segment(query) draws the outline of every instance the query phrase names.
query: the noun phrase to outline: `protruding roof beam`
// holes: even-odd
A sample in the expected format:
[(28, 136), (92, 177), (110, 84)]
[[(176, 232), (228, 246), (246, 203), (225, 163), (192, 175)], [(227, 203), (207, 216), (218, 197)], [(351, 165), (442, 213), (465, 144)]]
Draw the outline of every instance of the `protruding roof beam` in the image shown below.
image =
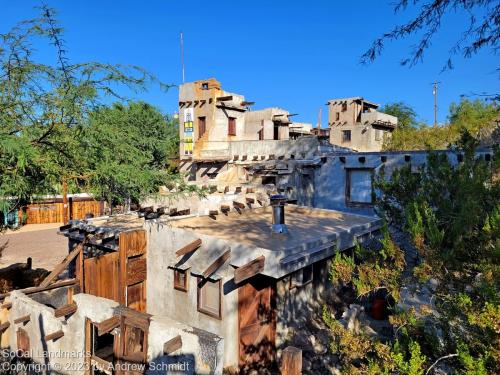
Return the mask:
[(191, 252), (196, 250), (201, 246), (202, 242), (202, 240), (200, 239), (196, 239), (183, 247), (176, 251), (176, 256), (180, 256)]
[(219, 268), (229, 259), (231, 254), (231, 250), (230, 248), (226, 248), (222, 255), (221, 255), (213, 262), (206, 269), (202, 274), (202, 278), (207, 278), (211, 275)]
[(252, 277), (256, 275), (264, 270), (265, 262), (265, 256), (261, 256), (249, 262), (243, 266), (238, 268), (234, 272), (234, 282), (237, 284)]

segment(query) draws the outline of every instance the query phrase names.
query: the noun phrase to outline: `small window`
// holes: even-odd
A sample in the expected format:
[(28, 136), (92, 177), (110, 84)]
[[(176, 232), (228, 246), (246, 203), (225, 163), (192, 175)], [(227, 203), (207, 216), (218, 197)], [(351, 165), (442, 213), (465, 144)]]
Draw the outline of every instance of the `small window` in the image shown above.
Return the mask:
[(202, 83), (202, 87), (201, 85), (202, 90), (207, 90), (209, 89), (209, 85), (208, 82), (206, 82)]
[(178, 270), (174, 270), (174, 288), (177, 290), (183, 291), (187, 291), (188, 289), (188, 275), (186, 271)]
[(375, 140), (378, 141), (382, 140), (382, 135), (383, 131), (379, 129), (376, 129), (375, 132)]
[(258, 139), (260, 140), (264, 140), (264, 129), (262, 129), (258, 131)]
[(372, 181), (373, 169), (346, 169), (346, 201), (349, 206), (371, 206), (373, 190)]
[(221, 280), (214, 282), (207, 279), (201, 279), (200, 277), (198, 284), (198, 311), (218, 319), (221, 319)]
[(337, 112), (335, 114), (335, 120), (338, 121), (340, 120), (340, 114), (341, 113)]
[(229, 117), (228, 120), (228, 135), (235, 136), (236, 134), (236, 118), (232, 117)]
[(290, 286), (291, 288), (296, 287), (301, 287), (306, 285), (313, 281), (313, 266), (309, 265), (294, 273), (292, 275), (290, 282)]
[(350, 142), (351, 140), (351, 130), (343, 130), (342, 133), (342, 142), (345, 143)]
[(341, 108), (342, 108), (342, 112), (348, 111), (347, 110), (347, 102), (343, 102)]
[(205, 132), (206, 130), (206, 117), (198, 117), (198, 138), (201, 138)]

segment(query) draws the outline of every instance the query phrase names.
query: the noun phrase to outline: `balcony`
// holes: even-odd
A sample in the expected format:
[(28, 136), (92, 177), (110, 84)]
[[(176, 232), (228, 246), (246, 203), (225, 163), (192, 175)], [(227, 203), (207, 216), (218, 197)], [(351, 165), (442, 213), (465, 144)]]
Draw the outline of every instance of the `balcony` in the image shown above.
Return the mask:
[(375, 111), (371, 112), (361, 113), (361, 124), (365, 125), (369, 125), (390, 128), (392, 129), (396, 127), (398, 122), (397, 117), (380, 112)]

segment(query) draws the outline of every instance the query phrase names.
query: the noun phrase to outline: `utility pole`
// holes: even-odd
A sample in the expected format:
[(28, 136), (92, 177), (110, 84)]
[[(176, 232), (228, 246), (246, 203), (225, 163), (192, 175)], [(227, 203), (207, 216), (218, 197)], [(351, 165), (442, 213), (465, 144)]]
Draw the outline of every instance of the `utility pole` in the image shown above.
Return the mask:
[(321, 123), (322, 113), (322, 109), (320, 106), (318, 116), (317, 128), (318, 130), (321, 129)]
[(184, 58), (184, 40), (183, 33), (181, 30), (180, 35), (180, 42), (181, 58), (182, 76), (182, 83), (185, 83), (185, 77)]
[(438, 107), (437, 102), (438, 88), (438, 84), (442, 82), (438, 82), (436, 81), (432, 83), (433, 85), (434, 104), (434, 127), (437, 127), (438, 125)]

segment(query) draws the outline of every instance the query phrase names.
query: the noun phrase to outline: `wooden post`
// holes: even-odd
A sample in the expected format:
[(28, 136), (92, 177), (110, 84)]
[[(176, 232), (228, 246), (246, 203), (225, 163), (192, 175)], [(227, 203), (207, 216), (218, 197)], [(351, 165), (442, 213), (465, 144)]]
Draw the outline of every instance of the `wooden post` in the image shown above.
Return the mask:
[(282, 356), (282, 360), (281, 375), (298, 375), (302, 374), (302, 350), (295, 347), (290, 346), (283, 350)]
[(64, 177), (62, 184), (63, 205), (63, 220), (64, 224), (68, 224), (68, 188), (66, 179)]

